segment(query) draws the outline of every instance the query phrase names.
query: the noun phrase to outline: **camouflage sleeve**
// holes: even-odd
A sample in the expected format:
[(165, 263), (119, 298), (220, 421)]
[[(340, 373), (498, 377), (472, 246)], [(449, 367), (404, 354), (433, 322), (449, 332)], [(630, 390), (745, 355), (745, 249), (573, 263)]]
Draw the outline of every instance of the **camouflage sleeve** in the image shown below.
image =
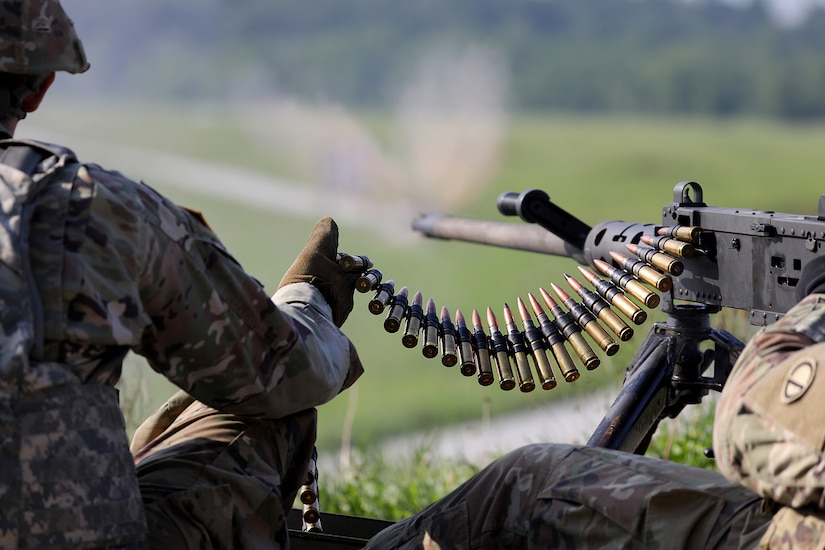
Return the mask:
[(747, 345), (736, 363), (723, 391), (717, 408), (713, 438), (718, 467), (727, 478), (751, 489), (761, 496), (794, 507), (809, 505), (825, 508), (825, 372), (818, 374), (819, 367), (825, 369), (825, 295), (813, 294), (803, 300), (776, 323), (761, 330)]
[(348, 371), (351, 343), (331, 321), (331, 312), (318, 291), (310, 285), (297, 285), (280, 290), (272, 299), (265, 293), (261, 284), (243, 270), (199, 216), (180, 208), (145, 187), (143, 199), (149, 227), (141, 257), (146, 259), (140, 281), (141, 303), (151, 321), (144, 330), (135, 351), (146, 357), (154, 369), (195, 398), (219, 410), (243, 415), (279, 418), (330, 400), (340, 390)]

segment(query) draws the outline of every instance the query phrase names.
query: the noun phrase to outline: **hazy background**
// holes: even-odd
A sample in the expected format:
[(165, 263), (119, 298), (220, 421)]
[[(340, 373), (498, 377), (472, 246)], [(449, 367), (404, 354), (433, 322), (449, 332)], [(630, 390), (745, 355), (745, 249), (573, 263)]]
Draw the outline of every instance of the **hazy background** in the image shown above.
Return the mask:
[[(818, 3), (801, 1), (553, 0), (475, 0), (391, 2), (384, 0), (175, 0), (64, 0), (93, 66), (86, 75), (60, 75), (41, 110), (21, 125), (19, 133), (69, 144), (84, 158), (146, 181), (179, 202), (200, 210), (242, 264), (273, 292), (318, 216), (332, 214), (342, 227), (342, 249), (371, 256), (389, 279), (465, 313), (522, 297), (575, 268), (566, 260), (423, 239), (410, 230), (410, 221), (423, 210), (500, 220), (494, 204), (499, 192), (546, 188), (554, 200), (592, 225), (608, 218), (657, 222), (678, 180), (700, 180), (709, 204), (813, 214), (822, 188), (825, 134), (825, 13)], [(410, 429), (433, 429), (459, 421), (539, 407), (559, 397), (583, 399), (597, 388), (616, 383), (647, 327), (616, 356), (575, 384), (525, 395), (483, 388), (401, 346), (366, 309), (366, 297), (356, 296), (356, 309), (346, 326), (368, 370), (353, 392), (322, 407), (319, 445), (330, 447), (350, 438), (365, 444)], [(146, 376), (121, 395), (135, 398), (136, 420), (173, 391), (159, 376)], [(552, 438), (553, 418), (531, 427), (534, 440)]]

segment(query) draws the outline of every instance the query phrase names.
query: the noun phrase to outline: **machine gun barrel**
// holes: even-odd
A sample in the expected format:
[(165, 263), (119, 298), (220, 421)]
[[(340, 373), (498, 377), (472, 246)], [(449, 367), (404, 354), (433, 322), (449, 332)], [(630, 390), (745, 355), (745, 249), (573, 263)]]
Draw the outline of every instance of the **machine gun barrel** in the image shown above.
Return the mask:
[(581, 263), (585, 263), (582, 250), (568, 243), (561, 238), (539, 226), (527, 226), (520, 224), (480, 220), (432, 213), (423, 213), (413, 221), (412, 228), (428, 237), (449, 240), (457, 240), (512, 249), (573, 258)]

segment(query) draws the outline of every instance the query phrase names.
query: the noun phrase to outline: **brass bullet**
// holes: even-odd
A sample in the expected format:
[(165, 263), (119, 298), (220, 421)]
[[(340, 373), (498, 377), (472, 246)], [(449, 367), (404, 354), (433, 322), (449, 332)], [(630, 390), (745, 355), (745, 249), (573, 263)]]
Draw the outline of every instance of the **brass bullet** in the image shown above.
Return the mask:
[(367, 271), (356, 280), (355, 285), (356, 290), (362, 293), (366, 293), (375, 288), (380, 284), (382, 277), (382, 273), (377, 269), (371, 269)]
[(490, 333), (490, 337), (491, 347), (493, 351), (492, 356), (496, 364), (500, 389), (507, 391), (512, 390), (515, 386), (515, 382), (509, 357), (507, 341), (499, 329), (496, 318), (491, 308), (487, 307), (487, 314), (488, 326)]
[(596, 293), (588, 289), (577, 280), (568, 274), (564, 274), (565, 279), (571, 287), (582, 299), (585, 306), (610, 328), (613, 333), (620, 338), (621, 341), (627, 341), (631, 339), (634, 333), (633, 329), (626, 324), (610, 307), (609, 303)]
[(565, 338), (559, 331), (557, 326), (546, 314), (532, 293), (528, 293), (528, 297), (533, 311), (540, 325), (540, 330), (547, 341), (551, 351), (558, 364), (561, 373), (566, 382), (574, 382), (579, 378), (580, 374), (565, 346)]
[(611, 250), (610, 252), (611, 257), (618, 263), (620, 267), (634, 275), (644, 282), (663, 292), (669, 292), (672, 288), (672, 279), (642, 261)]
[(381, 284), (377, 288), (376, 292), (368, 304), (368, 308), (371, 313), (375, 315), (381, 314), (393, 298), (394, 286), (394, 280), (391, 279)]
[(516, 364), (516, 371), (517, 381), (520, 391), (525, 392), (531, 392), (535, 387), (535, 383), (531, 371), (527, 355), (528, 351), (524, 341), (524, 337), (517, 327), (509, 306), (506, 302), (503, 307), (504, 318), (507, 331), (507, 338), (510, 344)]
[(472, 376), (477, 371), (473, 357), (473, 351), (472, 336), (468, 328), (463, 314), (461, 310), (457, 309), (455, 314), (456, 320), (457, 345), (459, 358), (460, 372), (465, 376)]
[(440, 340), (441, 362), (446, 367), (452, 367), (456, 365), (458, 360), (457, 353), (456, 332), (448, 311), (446, 307), (442, 307), (440, 319)]
[(345, 271), (350, 272), (363, 272), (373, 267), (373, 263), (367, 256), (357, 255), (352, 255), (344, 253), (337, 254), (338, 265)]
[(647, 246), (642, 246), (634, 244), (625, 244), (630, 252), (649, 264), (674, 276), (679, 276), (684, 270), (684, 264), (679, 260), (654, 248)]
[(697, 255), (697, 249), (692, 243), (686, 242), (671, 238), (662, 236), (655, 236), (643, 235), (641, 238), (642, 242), (656, 249), (683, 259), (691, 258)]
[(398, 331), (401, 324), (401, 320), (405, 314), (408, 306), (408, 289), (405, 285), (399, 291), (397, 295), (392, 298), (389, 307), (389, 312), (384, 322), (384, 327), (387, 332), (394, 333)]
[(647, 318), (647, 313), (628, 298), (627, 298), (622, 290), (611, 282), (600, 278), (596, 274), (582, 266), (578, 266), (579, 270), (583, 275), (594, 287), (601, 296), (637, 325), (644, 323)]
[(530, 353), (533, 358), (540, 381), (542, 389), (549, 390), (555, 388), (557, 384), (550, 362), (547, 356), (547, 349), (541, 333), (534, 324), (530, 315), (522, 299), (518, 298), (517, 303), (524, 330), (524, 337), (528, 344)]
[(436, 306), (433, 299), (429, 299), (427, 303), (427, 307), (423, 325), (422, 354), (427, 358), (433, 358), (438, 354), (439, 336), (439, 320), (436, 314)]
[(673, 238), (684, 241), (688, 241), (697, 244), (700, 242), (700, 237), (703, 230), (697, 226), (677, 226), (665, 227), (658, 229), (657, 235)]
[(649, 308), (654, 308), (658, 306), (660, 300), (657, 294), (646, 287), (630, 273), (626, 271), (618, 269), (603, 261), (598, 259), (593, 259), (595, 266), (613, 281), (616, 285), (635, 298), (639, 300)]
[(551, 287), (562, 302), (566, 306), (577, 323), (609, 357), (616, 354), (619, 350), (619, 346), (613, 339), (601, 326), (597, 321), (595, 316), (583, 305), (577, 302), (555, 283), (551, 283)]
[(418, 344), (420, 330), (423, 320), (423, 310), (422, 306), (423, 298), (421, 292), (417, 291), (413, 298), (412, 304), (408, 307), (406, 315), (406, 320), (404, 333), (402, 337), (402, 344), (408, 348), (413, 348)]
[(472, 314), (474, 351), (475, 358), (478, 370), (478, 382), (485, 387), (493, 383), (494, 379), (488, 344), (488, 338), (481, 321), (478, 311), (474, 309)]
[(587, 370), (592, 370), (596, 368), (600, 365), (600, 360), (594, 351), (586, 341), (581, 333), (581, 329), (576, 323), (571, 315), (563, 310), (548, 293), (544, 288), (539, 289), (545, 303), (548, 307), (561, 333), (570, 343), (573, 349), (579, 357)]

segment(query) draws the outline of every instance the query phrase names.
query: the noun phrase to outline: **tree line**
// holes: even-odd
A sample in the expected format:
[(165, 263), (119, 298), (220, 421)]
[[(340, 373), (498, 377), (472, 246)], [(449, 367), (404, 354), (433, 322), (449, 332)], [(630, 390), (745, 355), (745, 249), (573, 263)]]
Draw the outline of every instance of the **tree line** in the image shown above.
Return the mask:
[(825, 118), (825, 13), (816, 10), (803, 24), (787, 29), (775, 24), (759, 0), (743, 8), (713, 1), (655, 0), (471, 0), (396, 2), (381, 0), (313, 0), (309, 2), (242, 0), (144, 0), (117, 6), (118, 16), (105, 22), (107, 8), (79, 2), (72, 13), (94, 65), (105, 67), (95, 82), (98, 90), (182, 98), (213, 98), (275, 91), (286, 94), (326, 98), (356, 107), (386, 107), (395, 99), (399, 84), (411, 70), (412, 61), (441, 44), (477, 44), (496, 54), (508, 74), (510, 106), (518, 110), (560, 110), (595, 113), (616, 112), (723, 116), (754, 115), (796, 120)]

